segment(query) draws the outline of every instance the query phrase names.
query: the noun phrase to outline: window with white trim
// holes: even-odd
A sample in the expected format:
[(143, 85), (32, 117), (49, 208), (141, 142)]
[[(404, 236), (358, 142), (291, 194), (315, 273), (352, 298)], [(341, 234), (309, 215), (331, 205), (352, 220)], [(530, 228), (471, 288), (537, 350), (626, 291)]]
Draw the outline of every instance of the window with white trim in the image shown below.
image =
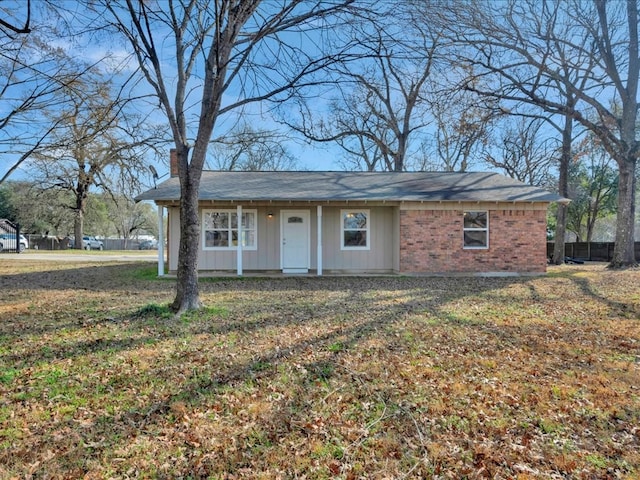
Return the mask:
[(362, 250), (370, 250), (370, 214), (369, 210), (341, 210), (341, 250), (348, 250), (357, 249)]
[(488, 215), (488, 211), (464, 211), (463, 238), (463, 247), (469, 249), (487, 249), (489, 237)]
[(238, 239), (241, 238), (243, 249), (252, 250), (257, 250), (257, 210), (242, 210), (242, 216), (240, 226), (238, 222), (237, 210), (218, 210), (204, 210), (202, 222), (203, 228), (203, 250), (223, 250), (236, 249), (238, 245)]

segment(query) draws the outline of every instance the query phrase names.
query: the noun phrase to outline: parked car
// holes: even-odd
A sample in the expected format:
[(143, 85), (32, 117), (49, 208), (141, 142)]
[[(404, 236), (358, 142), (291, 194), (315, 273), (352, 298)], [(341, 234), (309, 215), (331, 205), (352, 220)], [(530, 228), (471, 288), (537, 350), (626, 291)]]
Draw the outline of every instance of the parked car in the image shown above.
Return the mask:
[[(0, 233), (0, 253), (4, 250), (16, 250), (16, 233)], [(19, 247), (19, 252), (23, 252), (24, 250), (29, 248), (28, 241), (24, 235), (20, 234)]]
[(139, 250), (153, 250), (158, 249), (158, 244), (157, 240), (145, 240), (141, 242), (140, 243), (138, 247)]
[[(103, 250), (104, 246), (103, 242), (99, 240), (92, 236), (88, 236), (84, 235), (83, 238), (83, 249), (88, 250)], [(75, 241), (72, 237), (69, 242), (69, 248), (75, 248)]]
[(104, 245), (102, 241), (97, 240), (95, 237), (91, 236), (83, 236), (83, 248), (86, 250), (102, 250), (104, 249)]

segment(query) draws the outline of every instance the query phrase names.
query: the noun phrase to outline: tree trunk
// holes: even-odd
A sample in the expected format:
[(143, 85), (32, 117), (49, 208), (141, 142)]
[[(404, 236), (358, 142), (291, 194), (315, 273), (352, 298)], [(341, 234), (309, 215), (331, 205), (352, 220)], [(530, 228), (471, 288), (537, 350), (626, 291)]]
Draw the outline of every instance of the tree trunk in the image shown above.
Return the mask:
[[(616, 236), (613, 257), (609, 268), (621, 268), (637, 265), (634, 250), (635, 206), (635, 191), (637, 162), (640, 155), (640, 143), (637, 138), (638, 124), (638, 89), (640, 78), (640, 49), (638, 33), (638, 4), (636, 0), (627, 0), (626, 8), (629, 39), (626, 87), (618, 86), (617, 88), (622, 106), (622, 114), (618, 120), (620, 132), (620, 143), (617, 155), (612, 155), (618, 164), (619, 168), (618, 199), (618, 206)], [(602, 25), (606, 19), (606, 2), (596, 2)], [(611, 52), (607, 51), (606, 59), (608, 70), (614, 70), (616, 59)]]
[(84, 245), (82, 240), (83, 234), (83, 213), (81, 210), (77, 210), (74, 220), (74, 239), (75, 237), (74, 245), (73, 249), (83, 249)]
[(619, 166), (618, 206), (616, 236), (613, 257), (609, 267), (612, 268), (621, 268), (636, 265), (634, 249), (635, 203), (635, 189), (636, 179), (635, 175), (636, 163), (636, 159), (632, 157), (625, 162), (618, 162)]
[(86, 205), (87, 201), (86, 196), (79, 195), (76, 199), (76, 206), (74, 222), (74, 235), (75, 239), (74, 244), (74, 249), (80, 250), (84, 249), (83, 239), (84, 227), (84, 214), (86, 210)]
[(554, 242), (554, 247), (552, 259), (553, 264), (559, 265), (564, 263), (565, 253), (565, 243), (566, 227), (567, 211), (568, 205), (564, 204), (558, 204), (556, 219), (556, 226)]
[(591, 244), (595, 225), (595, 223), (598, 217), (598, 213), (599, 207), (598, 203), (594, 202), (595, 203), (590, 203), (590, 207), (589, 211), (587, 215), (587, 224), (586, 241)]
[(176, 296), (171, 307), (178, 317), (185, 311), (199, 309), (202, 305), (199, 297), (198, 270), (197, 271), (200, 228), (198, 209), (200, 174), (194, 175), (187, 166), (188, 148), (184, 147), (176, 152), (178, 162), (181, 187), (180, 207), (180, 239), (178, 257)]
[[(562, 133), (562, 139), (561, 156), (559, 168), (559, 193), (563, 198), (568, 198), (569, 194), (568, 181), (568, 170), (572, 155), (571, 151), (573, 119), (569, 115), (565, 115), (565, 124)], [(559, 265), (564, 263), (565, 255), (565, 239), (568, 205), (561, 203), (558, 206), (556, 221), (556, 232), (554, 242), (553, 263)], [(573, 99), (569, 99), (568, 105), (572, 107), (575, 102)]]

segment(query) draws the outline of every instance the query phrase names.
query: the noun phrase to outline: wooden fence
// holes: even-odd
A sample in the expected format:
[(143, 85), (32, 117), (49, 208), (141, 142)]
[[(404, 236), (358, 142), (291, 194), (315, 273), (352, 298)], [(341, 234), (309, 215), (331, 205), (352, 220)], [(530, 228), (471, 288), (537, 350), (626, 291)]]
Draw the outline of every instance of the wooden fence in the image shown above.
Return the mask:
[[(573, 242), (571, 243), (565, 243), (565, 256), (582, 260), (595, 261), (612, 261), (615, 242)], [(554, 247), (554, 242), (547, 242), (547, 257), (552, 258)], [(640, 242), (635, 242), (635, 256), (636, 260), (640, 260)]]

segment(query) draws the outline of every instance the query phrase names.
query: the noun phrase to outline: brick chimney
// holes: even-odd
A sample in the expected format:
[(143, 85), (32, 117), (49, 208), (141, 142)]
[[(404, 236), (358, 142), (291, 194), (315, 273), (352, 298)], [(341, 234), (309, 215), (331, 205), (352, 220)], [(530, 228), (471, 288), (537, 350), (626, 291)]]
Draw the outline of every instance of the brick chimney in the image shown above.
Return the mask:
[(178, 175), (178, 165), (177, 150), (175, 149), (170, 149), (170, 176), (173, 177), (177, 177)]

